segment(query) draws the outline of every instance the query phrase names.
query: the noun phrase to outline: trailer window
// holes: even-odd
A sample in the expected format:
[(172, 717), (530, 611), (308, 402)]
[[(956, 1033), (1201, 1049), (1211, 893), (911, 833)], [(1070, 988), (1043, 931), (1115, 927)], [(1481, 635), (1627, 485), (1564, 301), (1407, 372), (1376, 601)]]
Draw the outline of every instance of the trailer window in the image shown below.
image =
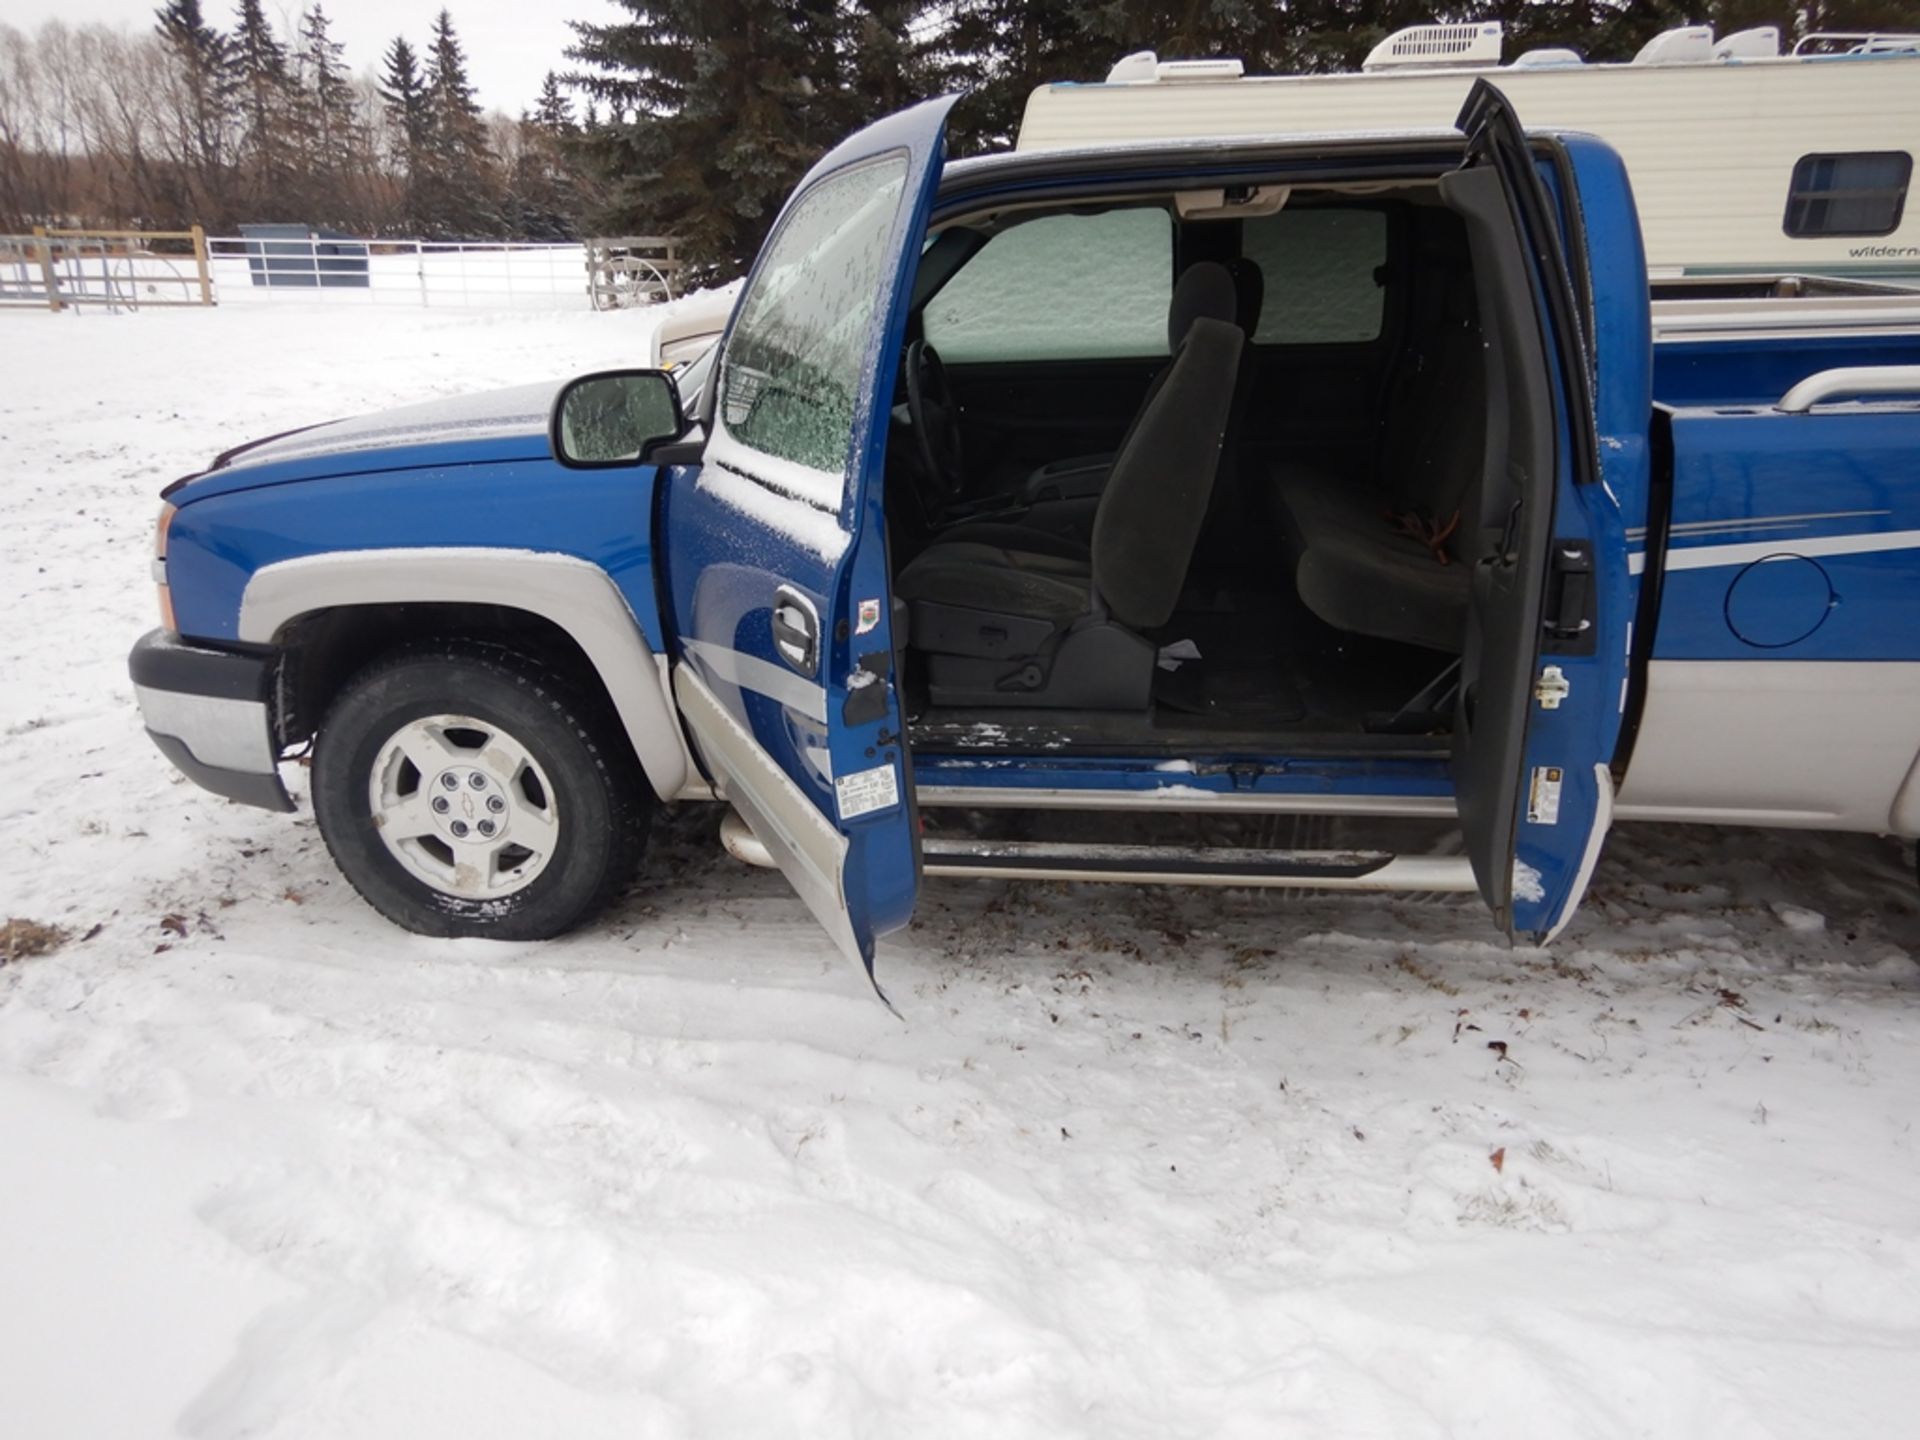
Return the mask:
[(1375, 209), (1313, 208), (1285, 211), (1245, 222), (1242, 234), (1242, 252), (1261, 268), (1265, 298), (1253, 341), (1258, 344), (1291, 345), (1367, 343), (1381, 333), (1384, 303), (1380, 274), (1387, 260), (1388, 230), (1385, 212)]
[(1912, 170), (1912, 156), (1905, 151), (1803, 155), (1794, 166), (1784, 221), (1785, 234), (1795, 237), (1887, 235), (1899, 227)]
[(947, 361), (959, 363), (1165, 356), (1173, 269), (1171, 220), (1164, 210), (1154, 207), (1111, 210), (1091, 215), (1051, 215), (1030, 220), (996, 234), (935, 296), (923, 313), (923, 333)]

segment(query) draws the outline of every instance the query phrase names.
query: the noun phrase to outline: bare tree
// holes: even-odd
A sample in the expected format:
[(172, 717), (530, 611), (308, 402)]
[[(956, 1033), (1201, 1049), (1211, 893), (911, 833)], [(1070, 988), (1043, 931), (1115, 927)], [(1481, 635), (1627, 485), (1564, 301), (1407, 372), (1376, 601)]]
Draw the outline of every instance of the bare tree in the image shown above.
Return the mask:
[[(293, 33), (272, 31), (260, 0), (237, 0), (235, 34), (226, 37), (205, 21), (198, 0), (170, 0), (152, 31), (140, 32), (50, 22), (30, 34), (0, 23), (0, 232), (41, 224), (172, 229), (198, 222), (217, 232), (254, 220), (291, 220), (373, 234), (415, 233), (422, 225), (444, 234), (560, 234), (572, 227), (566, 155), (547, 132), (478, 109), (448, 17), (442, 14), (426, 65), (403, 43), (412, 76), (399, 100), (369, 73), (353, 73), (316, 3), (300, 10)], [(421, 205), (423, 172), (439, 183), (443, 206)]]

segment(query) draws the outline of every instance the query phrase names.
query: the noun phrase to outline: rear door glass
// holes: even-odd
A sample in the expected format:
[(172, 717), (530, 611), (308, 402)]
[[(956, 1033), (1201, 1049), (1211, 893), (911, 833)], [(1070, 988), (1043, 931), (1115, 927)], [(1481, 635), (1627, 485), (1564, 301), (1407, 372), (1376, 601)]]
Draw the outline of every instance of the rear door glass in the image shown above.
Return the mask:
[(1378, 276), (1387, 259), (1388, 235), (1386, 214), (1376, 209), (1310, 208), (1288, 209), (1243, 223), (1242, 252), (1260, 267), (1264, 283), (1264, 301), (1254, 343), (1276, 345), (1359, 344), (1374, 341), (1381, 333), (1385, 295)]
[(1162, 208), (1116, 209), (1093, 215), (1050, 215), (1023, 222), (994, 236), (937, 294), (923, 313), (924, 335), (948, 363), (968, 363), (1151, 357), (1167, 355), (1167, 315), (1171, 297), (1173, 258), (1171, 219)]

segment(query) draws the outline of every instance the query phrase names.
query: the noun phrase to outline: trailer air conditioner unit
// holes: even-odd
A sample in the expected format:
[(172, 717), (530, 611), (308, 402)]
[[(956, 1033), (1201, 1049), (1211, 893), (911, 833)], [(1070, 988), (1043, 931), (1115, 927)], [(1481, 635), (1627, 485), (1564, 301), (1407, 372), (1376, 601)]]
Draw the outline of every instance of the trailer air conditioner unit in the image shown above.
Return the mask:
[(1762, 26), (1739, 31), (1720, 40), (1712, 49), (1713, 60), (1777, 59), (1780, 54), (1780, 30), (1773, 26)]
[(1635, 66), (1708, 62), (1714, 58), (1714, 31), (1710, 25), (1681, 27), (1663, 32), (1646, 43), (1630, 62)]
[(1388, 37), (1372, 50), (1361, 68), (1367, 72), (1411, 68), (1445, 68), (1496, 66), (1500, 63), (1503, 31), (1499, 21), (1456, 24), (1429, 24), (1405, 28)]
[(1511, 69), (1535, 69), (1580, 66), (1586, 63), (1578, 51), (1566, 47), (1542, 47), (1524, 52), (1511, 64)]
[(1244, 73), (1243, 61), (1236, 58), (1160, 61), (1154, 51), (1141, 51), (1128, 55), (1111, 67), (1104, 83), (1111, 84), (1170, 83), (1241, 78)]

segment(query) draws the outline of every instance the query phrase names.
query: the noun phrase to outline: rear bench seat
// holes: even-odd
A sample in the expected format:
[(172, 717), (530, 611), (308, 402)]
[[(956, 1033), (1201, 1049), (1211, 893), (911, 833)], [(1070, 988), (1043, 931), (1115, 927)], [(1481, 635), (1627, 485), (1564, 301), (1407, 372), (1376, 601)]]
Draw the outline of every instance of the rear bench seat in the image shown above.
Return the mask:
[[(1285, 551), (1301, 601), (1336, 629), (1458, 653), (1462, 645), (1467, 616), (1470, 563), (1463, 543), (1470, 530), (1470, 497), (1480, 473), (1486, 421), (1485, 362), (1471, 282), (1466, 271), (1450, 270), (1442, 281), (1437, 267), (1428, 269), (1412, 334), (1387, 396), (1379, 463), (1374, 476), (1344, 474), (1281, 459), (1268, 471)], [(1436, 533), (1452, 524), (1452, 533), (1432, 549), (1407, 528)]]

